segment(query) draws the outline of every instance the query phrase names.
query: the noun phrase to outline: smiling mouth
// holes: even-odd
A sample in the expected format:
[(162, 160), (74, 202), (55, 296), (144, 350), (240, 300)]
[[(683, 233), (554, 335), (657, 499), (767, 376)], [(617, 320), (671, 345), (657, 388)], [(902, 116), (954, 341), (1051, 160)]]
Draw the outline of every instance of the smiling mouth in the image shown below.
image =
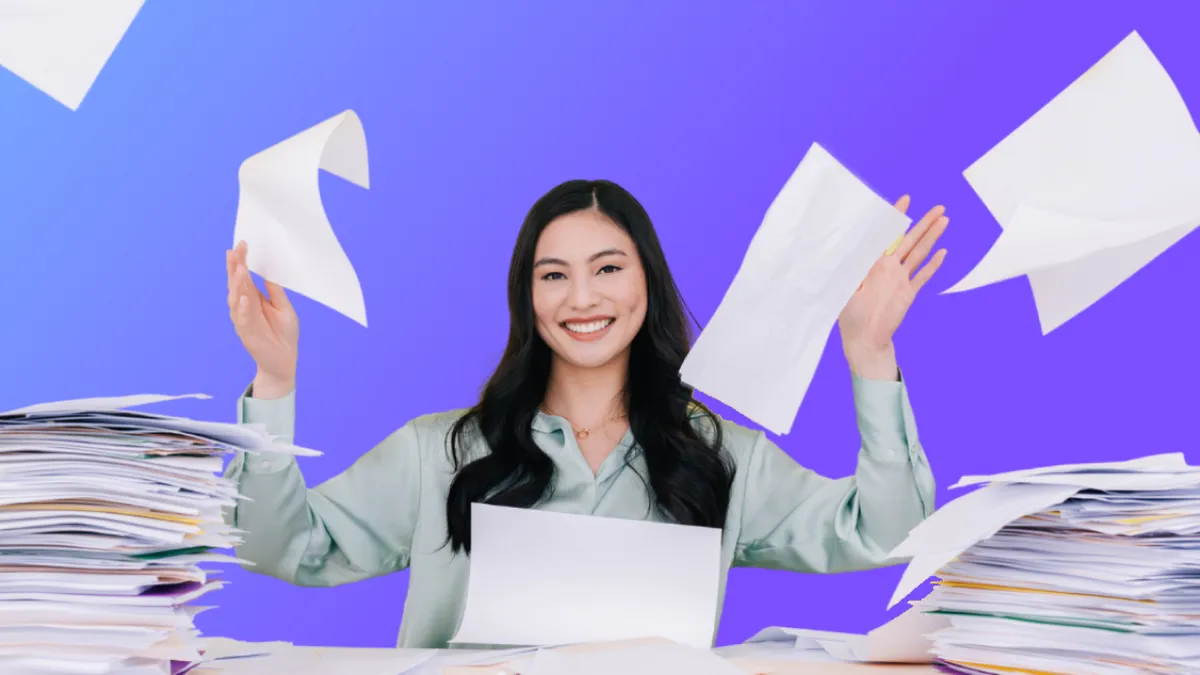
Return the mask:
[(603, 330), (612, 324), (616, 318), (601, 319), (583, 322), (564, 322), (560, 325), (569, 332), (580, 335), (586, 335), (596, 333)]

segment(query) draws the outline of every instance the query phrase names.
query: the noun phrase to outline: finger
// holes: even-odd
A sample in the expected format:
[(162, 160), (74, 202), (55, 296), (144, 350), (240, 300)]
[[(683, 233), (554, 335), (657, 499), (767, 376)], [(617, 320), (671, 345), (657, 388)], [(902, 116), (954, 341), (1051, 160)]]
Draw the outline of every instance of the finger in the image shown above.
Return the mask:
[(282, 310), (287, 310), (291, 309), (291, 303), (284, 288), (279, 285), (269, 281), (265, 282), (267, 290), (270, 304), (276, 308)]
[(260, 334), (266, 320), (260, 309), (256, 310), (253, 305), (254, 301), (250, 295), (238, 295), (231, 309), (231, 318), (237, 332), (244, 338), (251, 335)]
[(249, 297), (245, 295), (239, 296), (235, 310), (235, 325), (240, 329), (246, 329), (250, 328), (253, 322), (253, 314), (250, 307), (251, 302)]
[(908, 232), (894, 253), (903, 261), (933, 222), (938, 218), (942, 216), (945, 210), (943, 206), (938, 205), (925, 214), (925, 216), (913, 227)]
[(240, 240), (234, 248), (236, 262), (242, 265), (247, 265), (247, 259), (248, 245), (244, 240)]
[(940, 267), (945, 258), (947, 253), (947, 249), (939, 249), (933, 256), (927, 264), (919, 270), (917, 274), (913, 277), (912, 282), (914, 289), (914, 293), (919, 291), (929, 280)]
[[(902, 196), (895, 202), (894, 207), (901, 213), (906, 214), (911, 200), (908, 194)], [(893, 254), (903, 240), (905, 235), (902, 235), (893, 242), (884, 253), (885, 256), (889, 256)]]
[(262, 293), (254, 283), (248, 270), (245, 265), (239, 264), (236, 274), (237, 278), (236, 286), (236, 290), (239, 295), (246, 296), (251, 303), (251, 308), (261, 312), (261, 304), (265, 301)]
[(234, 258), (234, 252), (228, 249), (226, 252), (227, 278), (227, 302), (231, 311), (233, 310), (236, 297), (235, 289), (237, 265)]
[(945, 230), (949, 221), (949, 217), (943, 216), (935, 221), (921, 238), (907, 257), (901, 262), (910, 270), (915, 270), (924, 260), (928, 255), (937, 241)]

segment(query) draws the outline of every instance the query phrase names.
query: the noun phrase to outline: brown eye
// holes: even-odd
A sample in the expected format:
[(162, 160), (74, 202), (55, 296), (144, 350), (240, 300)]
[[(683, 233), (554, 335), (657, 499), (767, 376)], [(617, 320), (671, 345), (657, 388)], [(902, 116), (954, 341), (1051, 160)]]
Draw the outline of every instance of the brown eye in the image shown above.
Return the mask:
[(611, 273), (616, 272), (621, 270), (621, 268), (615, 265), (606, 265), (600, 269), (598, 273)]
[(551, 280), (560, 279), (566, 277), (560, 272), (551, 272), (543, 275), (542, 279), (547, 281)]

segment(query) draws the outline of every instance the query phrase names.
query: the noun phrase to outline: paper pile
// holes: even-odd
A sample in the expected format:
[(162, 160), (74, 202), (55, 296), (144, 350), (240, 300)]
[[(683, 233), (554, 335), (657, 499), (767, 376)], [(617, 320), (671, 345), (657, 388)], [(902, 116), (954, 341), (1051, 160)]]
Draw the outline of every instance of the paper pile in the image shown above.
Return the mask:
[(893, 557), (915, 556), (892, 602), (912, 591), (927, 575), (935, 573), (941, 581), (919, 607), (948, 617), (951, 625), (931, 635), (936, 659), (953, 672), (974, 673), (1040, 672), (1063, 674), (1200, 672), (1200, 468), (1188, 466), (1181, 454), (1167, 454), (1118, 463), (1059, 466), (984, 477), (966, 477), (955, 486), (985, 485), (938, 510), (892, 553)]
[(235, 561), (215, 550), (232, 547), (238, 534), (223, 523), (222, 509), (235, 505), (236, 486), (220, 476), (223, 455), (239, 450), (315, 454), (274, 441), (264, 430), (244, 425), (210, 423), (123, 410), (127, 406), (164, 401), (174, 397), (141, 396), (116, 399), (87, 399), (34, 406), (0, 415), (0, 673), (157, 675), (182, 673), (202, 659), (192, 618), (202, 609), (188, 604), (222, 585), (200, 563)]

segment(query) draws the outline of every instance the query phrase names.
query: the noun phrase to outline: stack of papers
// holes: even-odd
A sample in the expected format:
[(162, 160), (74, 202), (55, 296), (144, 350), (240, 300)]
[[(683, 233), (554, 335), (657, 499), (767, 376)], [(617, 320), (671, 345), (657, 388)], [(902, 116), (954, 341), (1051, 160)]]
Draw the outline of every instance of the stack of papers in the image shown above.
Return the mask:
[(90, 399), (39, 405), (0, 415), (0, 673), (166, 675), (184, 672), (202, 660), (192, 619), (201, 609), (188, 604), (222, 585), (201, 563), (236, 561), (215, 551), (236, 544), (238, 533), (224, 524), (221, 511), (236, 504), (236, 485), (218, 475), (224, 454), (267, 450), (313, 454), (273, 440), (263, 429), (244, 425), (210, 423), (123, 410), (128, 406), (172, 399), (154, 395), (109, 399)]
[(910, 592), (929, 574), (935, 573), (941, 580), (919, 608), (948, 617), (950, 625), (931, 635), (936, 660), (955, 673), (1078, 673), (1099, 674), (1200, 672), (1200, 467), (1188, 466), (1181, 454), (1168, 454), (1115, 463), (1069, 465), (962, 479), (956, 486), (985, 486), (941, 508), (892, 553), (893, 557), (914, 556), (893, 602)]

